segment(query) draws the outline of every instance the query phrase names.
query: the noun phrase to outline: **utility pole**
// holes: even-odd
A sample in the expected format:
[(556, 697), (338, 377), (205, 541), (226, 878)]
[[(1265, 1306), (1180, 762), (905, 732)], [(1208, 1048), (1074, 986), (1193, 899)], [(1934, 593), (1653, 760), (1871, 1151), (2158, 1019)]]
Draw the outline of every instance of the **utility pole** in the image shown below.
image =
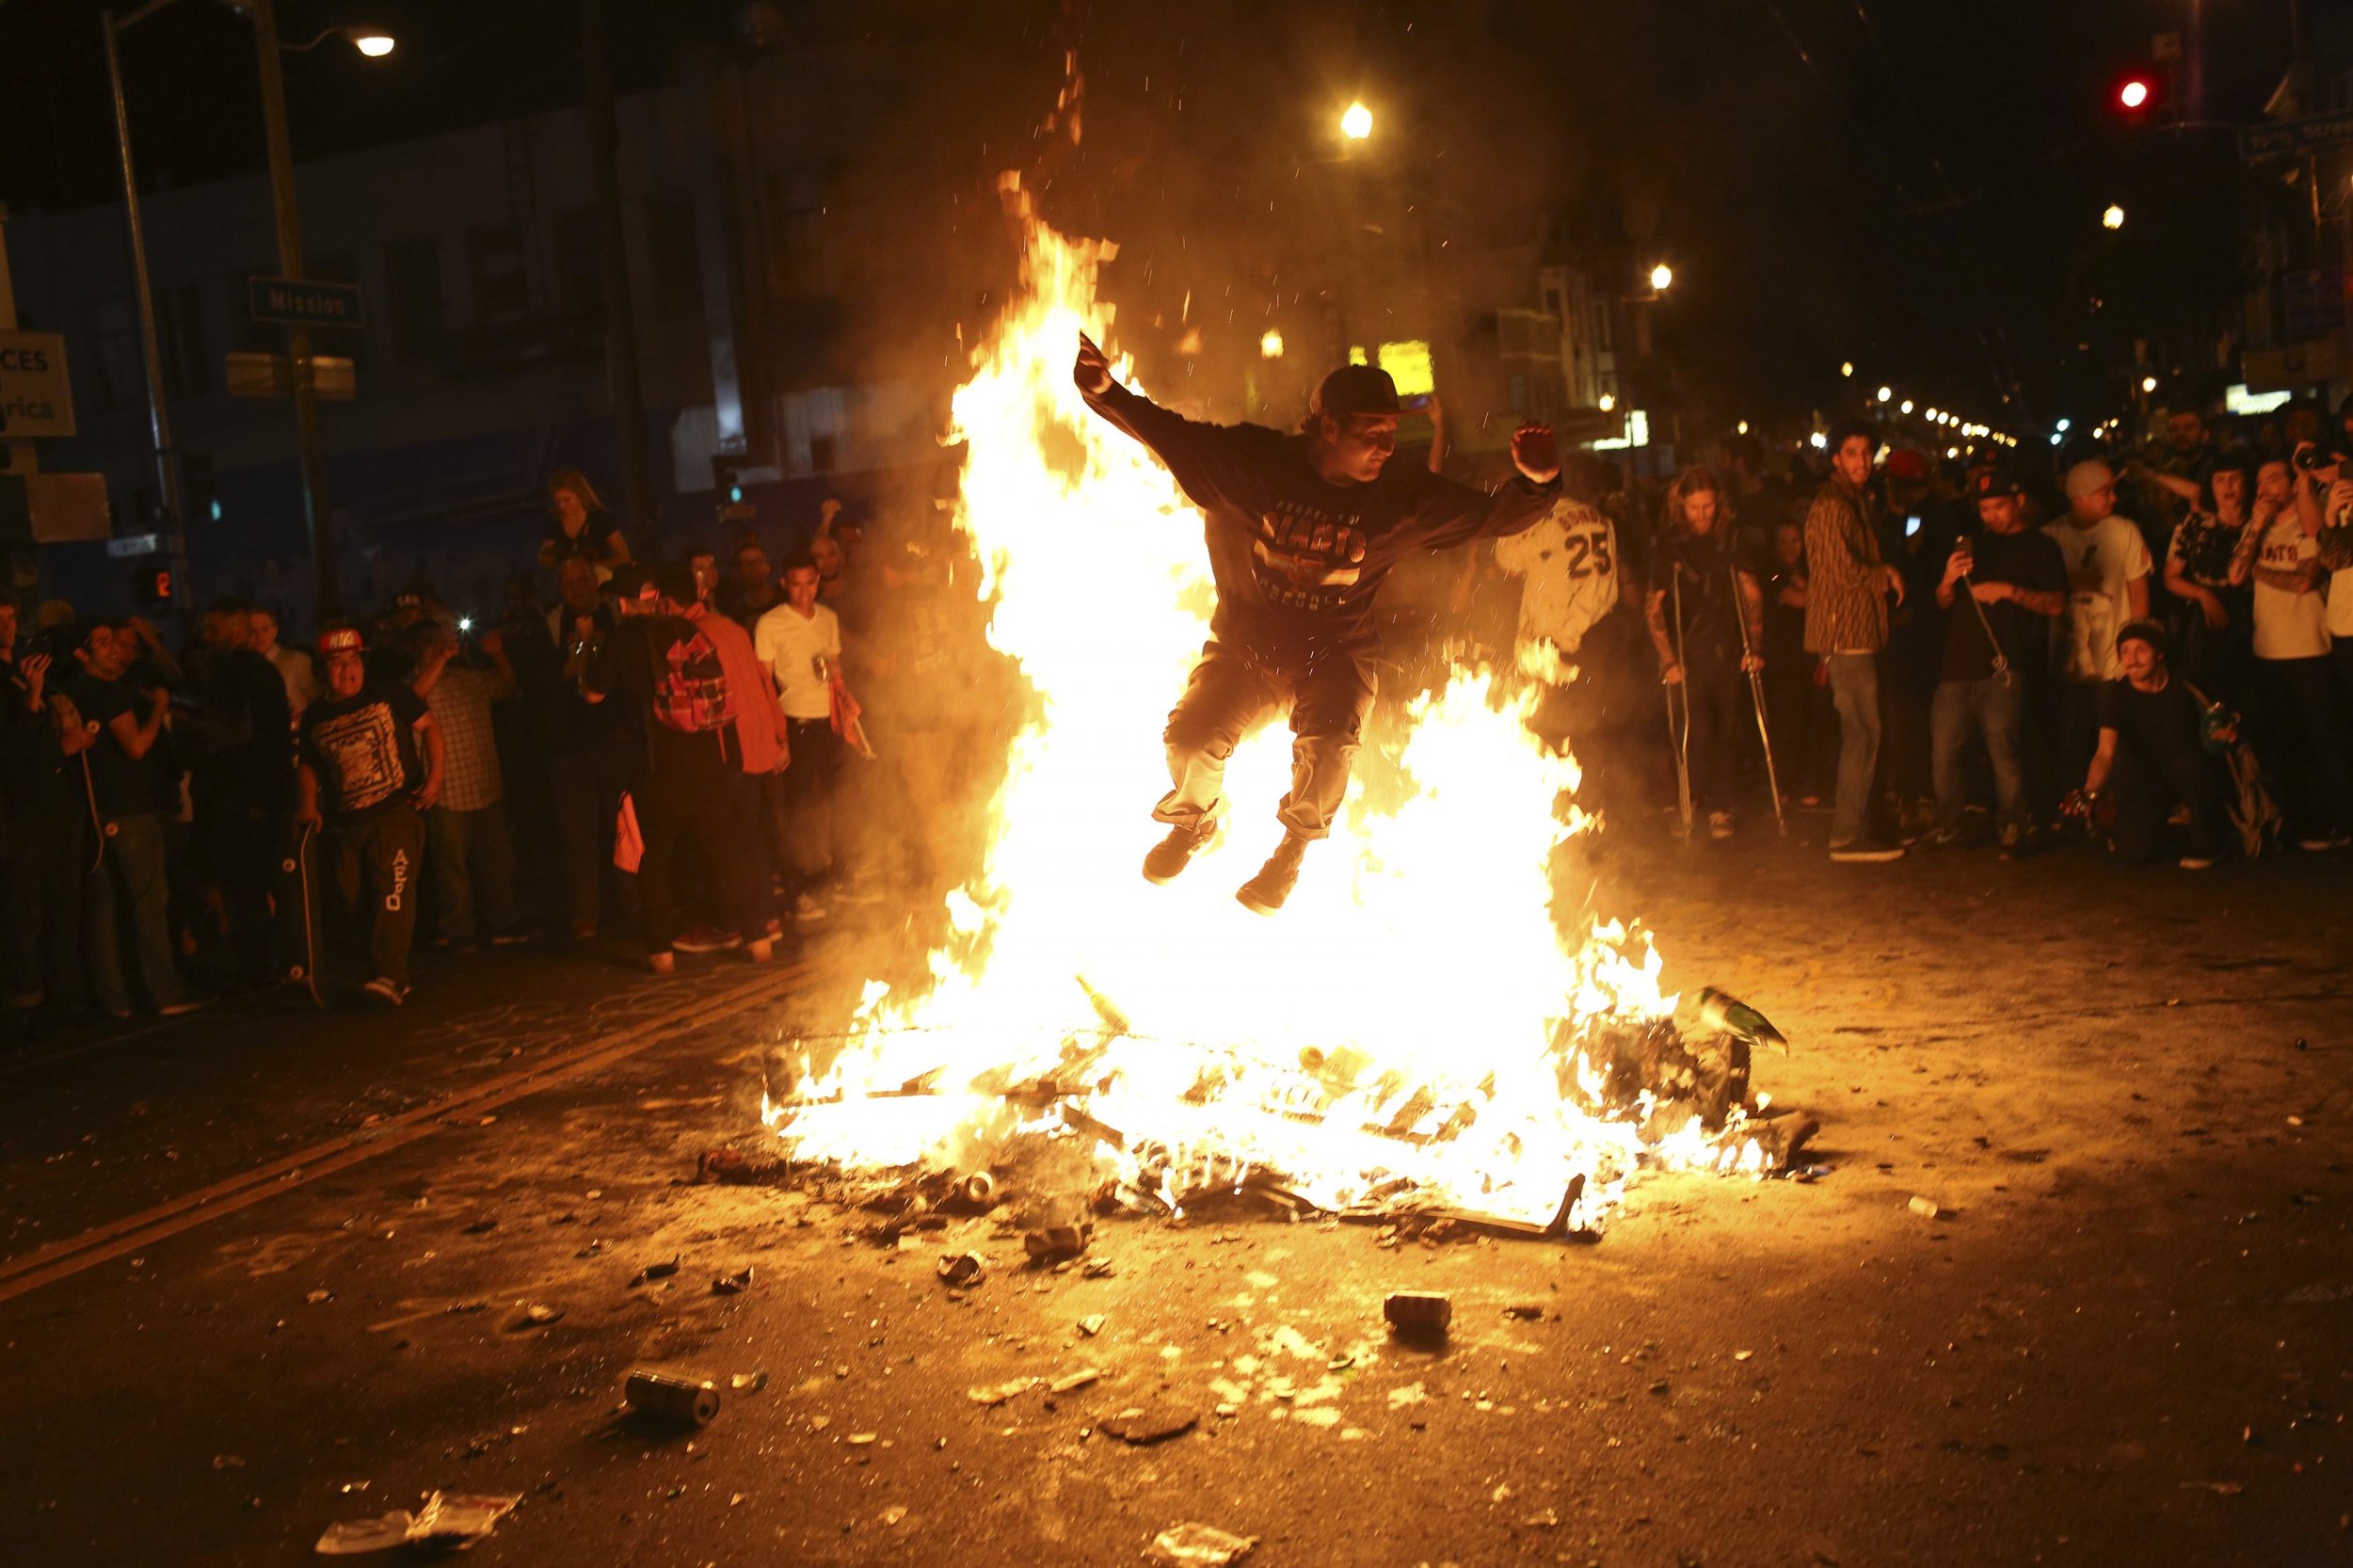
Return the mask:
[[(311, 328), (299, 326), (291, 329), (289, 352), (293, 362), (293, 393), (307, 531), (313, 557), (317, 618), (323, 624), (340, 612), (340, 596), (333, 521), (327, 492), (312, 371)], [(280, 274), (291, 281), (304, 278), (296, 194), (287, 126), (279, 40), (272, 0), (245, 0), (253, 24), (257, 47)]]
[(609, 390), (616, 433), (623, 505), (636, 543), (653, 554), (643, 392), (618, 174), (616, 110), (600, 0), (581, 0), (580, 11), (584, 76), (600, 222), (600, 243)]
[(152, 0), (119, 23), (111, 9), (101, 13), (135, 277), (135, 296), (145, 367), (158, 508), (168, 544), (176, 598), (185, 616), (185, 598), (190, 583), (179, 457), (172, 444), (153, 301), (118, 46), (118, 33), (169, 0)]

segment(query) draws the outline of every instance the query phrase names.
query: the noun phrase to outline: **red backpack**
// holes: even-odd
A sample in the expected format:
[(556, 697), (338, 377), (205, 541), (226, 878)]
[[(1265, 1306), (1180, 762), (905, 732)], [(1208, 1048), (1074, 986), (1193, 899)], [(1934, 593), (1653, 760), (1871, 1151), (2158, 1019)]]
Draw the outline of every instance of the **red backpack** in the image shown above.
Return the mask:
[(679, 632), (663, 649), (659, 636), (648, 641), (656, 650), (652, 702), (653, 717), (667, 728), (687, 733), (705, 733), (722, 729), (734, 721), (735, 706), (717, 650), (709, 638), (690, 622), (673, 621)]

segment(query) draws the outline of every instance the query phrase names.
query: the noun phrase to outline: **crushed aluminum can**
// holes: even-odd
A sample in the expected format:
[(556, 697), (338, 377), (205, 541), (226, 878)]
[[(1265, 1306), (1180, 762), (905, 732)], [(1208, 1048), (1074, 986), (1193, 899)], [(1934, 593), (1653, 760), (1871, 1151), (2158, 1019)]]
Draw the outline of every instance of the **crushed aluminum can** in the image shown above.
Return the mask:
[(1384, 1303), (1384, 1319), (1401, 1335), (1445, 1337), (1450, 1326), (1452, 1309), (1450, 1298), (1442, 1292), (1402, 1291), (1390, 1293)]
[(646, 1417), (682, 1425), (704, 1426), (716, 1416), (721, 1402), (715, 1383), (649, 1368), (639, 1368), (628, 1374), (624, 1393), (633, 1412)]
[(965, 1175), (957, 1184), (957, 1193), (964, 1202), (976, 1208), (985, 1208), (995, 1202), (997, 1188), (993, 1176), (986, 1171), (977, 1171)]
[(1909, 1200), (1908, 1208), (1914, 1215), (1928, 1219), (1934, 1219), (1939, 1217), (1942, 1211), (1934, 1201), (1924, 1196), (1914, 1195)]
[(944, 1254), (938, 1261), (936, 1272), (940, 1281), (952, 1288), (963, 1288), (978, 1283), (984, 1275), (986, 1261), (978, 1253)]

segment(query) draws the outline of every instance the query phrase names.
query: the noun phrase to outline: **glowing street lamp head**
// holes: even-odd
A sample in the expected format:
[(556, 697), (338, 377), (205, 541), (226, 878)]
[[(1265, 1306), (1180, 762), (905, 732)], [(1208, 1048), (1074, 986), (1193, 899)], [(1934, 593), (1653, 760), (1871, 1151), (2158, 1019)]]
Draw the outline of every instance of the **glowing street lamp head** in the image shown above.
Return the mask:
[(1369, 137), (1373, 125), (1372, 112), (1359, 101), (1350, 104), (1340, 118), (1340, 129), (1348, 139), (1361, 141)]
[(1597, 405), (1601, 412), (1607, 413), (1614, 411), (1616, 401), (1614, 394), (1606, 392), (1599, 395)]
[(1285, 351), (1284, 340), (1279, 330), (1270, 329), (1262, 335), (1259, 345), (1262, 358), (1272, 360), (1282, 358)]
[(1673, 280), (1673, 268), (1663, 262), (1654, 265), (1647, 276), (1652, 290), (1662, 293), (1671, 287)]
[(2112, 203), (2105, 208), (2102, 216), (2103, 228), (2111, 231), (2121, 230), (2125, 221), (2125, 212), (2121, 205)]
[(353, 45), (362, 56), (372, 58), (381, 58), (394, 52), (396, 40), (388, 34), (365, 29), (354, 31), (350, 36)]
[(2152, 393), (2156, 391), (2159, 383), (2156, 377), (2153, 376), (2145, 376), (2140, 382), (2141, 391), (2145, 393)]
[(1851, 378), (1854, 374), (1854, 364), (1850, 361), (1842, 361), (1840, 368), (1840, 373), (1843, 378)]
[(1878, 389), (1877, 401), (1884, 405), (1893, 400), (1894, 394), (1892, 387), (1883, 385)]

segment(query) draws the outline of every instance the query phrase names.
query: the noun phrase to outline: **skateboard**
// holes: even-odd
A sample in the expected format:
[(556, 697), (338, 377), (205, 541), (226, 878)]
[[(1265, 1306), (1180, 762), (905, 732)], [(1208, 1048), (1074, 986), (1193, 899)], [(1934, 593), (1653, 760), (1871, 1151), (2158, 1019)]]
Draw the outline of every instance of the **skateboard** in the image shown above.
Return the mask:
[(319, 888), (312, 851), (318, 833), (314, 825), (303, 824), (292, 854), (281, 860), (280, 871), (292, 900), (299, 913), (300, 949), (296, 960), (288, 970), (289, 978), (304, 983), (313, 1005), (325, 1011), (328, 1005), (323, 968), (323, 934), (318, 906)]

